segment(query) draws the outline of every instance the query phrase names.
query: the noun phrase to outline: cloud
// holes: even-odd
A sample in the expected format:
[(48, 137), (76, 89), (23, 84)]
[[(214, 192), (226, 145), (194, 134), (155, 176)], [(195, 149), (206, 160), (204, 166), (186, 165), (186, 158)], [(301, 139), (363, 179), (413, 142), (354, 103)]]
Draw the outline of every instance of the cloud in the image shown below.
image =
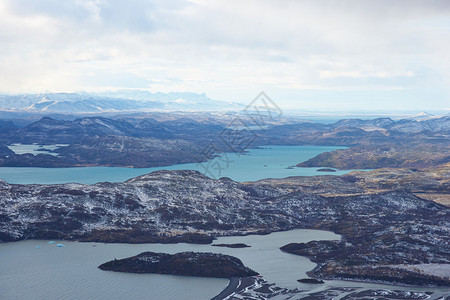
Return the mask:
[(200, 0), (190, 1), (172, 0), (168, 1), (70, 0), (0, 0), (0, 90), (10, 92), (98, 90), (128, 88), (142, 88), (154, 91), (185, 91), (207, 92), (211, 97), (223, 100), (246, 100), (260, 90), (278, 91), (285, 89), (290, 93), (278, 93), (293, 101), (302, 96), (306, 90), (367, 91), (375, 90), (440, 89), (443, 93), (436, 95), (435, 106), (442, 106), (448, 98), (446, 87), (450, 86), (450, 58), (448, 52), (450, 45), (450, 1), (385, 1), (318, 0), (302, 1), (285, 0), (277, 1), (212, 1)]

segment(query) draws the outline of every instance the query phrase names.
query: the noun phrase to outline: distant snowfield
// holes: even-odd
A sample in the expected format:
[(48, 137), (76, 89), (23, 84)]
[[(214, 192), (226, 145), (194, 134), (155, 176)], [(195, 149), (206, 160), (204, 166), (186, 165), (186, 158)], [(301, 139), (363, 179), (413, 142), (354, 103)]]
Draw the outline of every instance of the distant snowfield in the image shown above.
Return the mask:
[(58, 156), (58, 153), (52, 152), (50, 151), (53, 151), (59, 148), (64, 147), (69, 145), (67, 144), (56, 144), (50, 145), (28, 144), (22, 144), (16, 143), (18, 144), (12, 144), (7, 147), (14, 152), (16, 154), (31, 154), (35, 155), (42, 154), (47, 154), (55, 156)]
[(97, 94), (91, 93), (54, 93), (32, 94), (0, 94), (0, 111), (24, 112), (39, 113), (81, 113), (134, 112), (140, 112), (182, 110), (191, 111), (242, 110), (245, 106), (239, 103), (213, 100), (204, 94), (185, 92), (157, 93), (152, 93), (145, 91), (117, 91)]

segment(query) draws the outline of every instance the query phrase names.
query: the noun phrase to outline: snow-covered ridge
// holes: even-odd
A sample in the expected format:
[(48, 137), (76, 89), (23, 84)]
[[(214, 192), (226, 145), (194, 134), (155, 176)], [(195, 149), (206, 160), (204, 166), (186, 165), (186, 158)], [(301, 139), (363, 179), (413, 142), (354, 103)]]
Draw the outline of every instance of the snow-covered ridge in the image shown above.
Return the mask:
[(16, 95), (0, 94), (0, 111), (32, 112), (33, 113), (92, 113), (150, 111), (161, 110), (215, 110), (242, 109), (242, 106), (237, 103), (216, 101), (211, 99), (204, 94), (188, 93), (152, 93), (144, 91), (129, 92), (121, 91), (116, 92), (102, 93), (95, 94), (91, 93), (52, 93)]

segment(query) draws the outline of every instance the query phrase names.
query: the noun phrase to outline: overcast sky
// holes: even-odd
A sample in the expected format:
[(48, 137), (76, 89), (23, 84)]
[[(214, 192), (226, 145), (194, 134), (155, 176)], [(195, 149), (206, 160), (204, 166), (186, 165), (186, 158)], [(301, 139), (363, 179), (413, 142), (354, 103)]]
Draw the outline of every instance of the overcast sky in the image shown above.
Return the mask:
[(183, 91), (204, 92), (213, 99), (229, 101), (250, 102), (262, 89), (282, 107), (304, 109), (379, 109), (442, 110), (450, 108), (450, 1), (381, 0), (297, 1), (282, 0), (264, 1), (215, 1), (80, 0), (0, 0), (0, 92), (16, 93), (51, 91), (96, 91), (126, 89), (144, 89), (153, 92)]

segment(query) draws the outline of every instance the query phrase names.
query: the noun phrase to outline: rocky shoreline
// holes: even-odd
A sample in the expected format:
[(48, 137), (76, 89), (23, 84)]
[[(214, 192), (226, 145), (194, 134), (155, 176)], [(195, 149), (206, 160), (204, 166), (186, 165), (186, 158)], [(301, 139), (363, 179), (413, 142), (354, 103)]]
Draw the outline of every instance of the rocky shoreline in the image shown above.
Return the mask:
[[(318, 264), (308, 275), (318, 279), (332, 279), (369, 282), (378, 283), (385, 283), (410, 286), (450, 286), (450, 276), (438, 276), (418, 271), (407, 270), (406, 268), (400, 268), (395, 265), (381, 265), (366, 263), (358, 263), (350, 258), (355, 256), (355, 247), (343, 241), (312, 241), (307, 243), (292, 243), (279, 248), (284, 252), (307, 257), (312, 261)], [(441, 268), (450, 267), (450, 264), (443, 264)], [(413, 267), (413, 264), (408, 265)]]
[(392, 289), (383, 289), (356, 287), (326, 287), (319, 289), (304, 289), (294, 288), (292, 289), (280, 287), (272, 283), (267, 282), (263, 277), (254, 277), (231, 278), (227, 287), (218, 295), (212, 298), (212, 300), (237, 299), (246, 300), (277, 299), (302, 299), (306, 300), (331, 299), (359, 300), (378, 299), (392, 300), (425, 299), (448, 299), (448, 294), (444, 291), (408, 291), (392, 287)]
[(196, 233), (182, 233), (184, 234), (166, 236), (164, 235), (152, 235), (147, 232), (138, 230), (94, 230), (91, 232), (87, 233), (81, 237), (76, 239), (81, 242), (91, 242), (114, 243), (124, 243), (135, 244), (150, 243), (173, 244), (180, 243), (203, 244), (211, 244), (215, 238), (209, 235)]

